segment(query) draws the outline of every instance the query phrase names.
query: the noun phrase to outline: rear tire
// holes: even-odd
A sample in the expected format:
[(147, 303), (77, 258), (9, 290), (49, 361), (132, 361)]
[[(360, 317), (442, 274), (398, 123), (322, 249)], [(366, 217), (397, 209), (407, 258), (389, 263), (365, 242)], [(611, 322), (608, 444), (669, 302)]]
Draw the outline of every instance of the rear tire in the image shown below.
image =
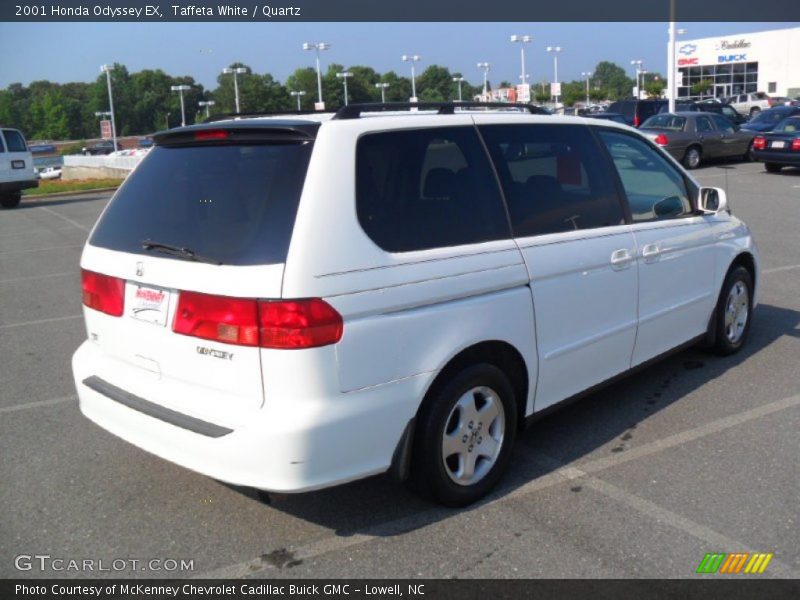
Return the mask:
[(753, 281), (750, 272), (742, 266), (737, 266), (730, 271), (722, 287), (715, 312), (715, 338), (713, 344), (713, 348), (716, 353), (724, 356), (738, 352), (745, 344), (750, 328), (752, 317)]
[(690, 146), (686, 151), (682, 161), (683, 165), (688, 169), (694, 169), (698, 167), (702, 159), (702, 156), (700, 148), (696, 146)]
[(744, 154), (742, 155), (741, 160), (744, 162), (751, 162), (753, 161), (752, 152), (752, 140), (748, 145), (746, 150)]
[(767, 172), (772, 173), (777, 173), (781, 171), (782, 167), (782, 165), (774, 163), (765, 163), (765, 168)]
[(517, 410), (514, 390), (505, 373), (495, 366), (486, 363), (469, 366), (435, 389), (425, 401), (418, 417), (412, 458), (411, 481), (416, 490), (444, 505), (456, 507), (472, 503), (484, 496), (494, 487), (508, 466), (517, 428)]
[(19, 192), (9, 194), (5, 195), (0, 198), (0, 205), (4, 208), (13, 208), (17, 207), (20, 203), (21, 199), (21, 193)]

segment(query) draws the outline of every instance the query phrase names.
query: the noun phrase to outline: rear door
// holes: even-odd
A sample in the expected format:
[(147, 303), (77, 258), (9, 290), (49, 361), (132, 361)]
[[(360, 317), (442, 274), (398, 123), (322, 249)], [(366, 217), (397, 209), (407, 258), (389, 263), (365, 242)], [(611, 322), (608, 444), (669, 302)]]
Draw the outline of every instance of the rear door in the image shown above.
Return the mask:
[(32, 156), (22, 135), (17, 129), (2, 129), (2, 135), (4, 146), (4, 151), (0, 153), (0, 181), (5, 182), (31, 181), (35, 179), (35, 176)]
[(694, 118), (696, 135), (698, 139), (702, 144), (704, 156), (710, 158), (718, 157), (724, 155), (725, 148), (723, 145), (722, 132), (715, 128), (710, 116), (704, 115), (699, 115)]
[(610, 152), (631, 213), (632, 231), (636, 241), (639, 280), (638, 295), (638, 330), (631, 363), (635, 366), (661, 354), (705, 332), (716, 300), (714, 286), (715, 259), (713, 230), (704, 217), (696, 215), (691, 198), (697, 191), (690, 188), (681, 171), (644, 140), (625, 132), (602, 129), (597, 133)]
[[(254, 298), (280, 298), (283, 269), (311, 149), (312, 140), (271, 141), (254, 136), (239, 143), (234, 139), (215, 140), (212, 134), (207, 142), (188, 139), (164, 140), (148, 154), (116, 194), (96, 225), (82, 258), (82, 269), (121, 279), (124, 283), (124, 310), (119, 318), (85, 307), (88, 334), (107, 359), (98, 363), (95, 375), (127, 391), (179, 411), (225, 425), (262, 406), (263, 396), (257, 329), (242, 323), (254, 319)], [(185, 394), (187, 387), (195, 386), (197, 394)], [(171, 393), (173, 386), (183, 393)]]
[(535, 314), (539, 372), (534, 409), (539, 410), (586, 389), (628, 369), (636, 332), (637, 275), (634, 238), (624, 220), (623, 210), (606, 163), (599, 158), (601, 151), (585, 125), (487, 125), (479, 127), (496, 166), (505, 193), (516, 241), (522, 252), (528, 269)]

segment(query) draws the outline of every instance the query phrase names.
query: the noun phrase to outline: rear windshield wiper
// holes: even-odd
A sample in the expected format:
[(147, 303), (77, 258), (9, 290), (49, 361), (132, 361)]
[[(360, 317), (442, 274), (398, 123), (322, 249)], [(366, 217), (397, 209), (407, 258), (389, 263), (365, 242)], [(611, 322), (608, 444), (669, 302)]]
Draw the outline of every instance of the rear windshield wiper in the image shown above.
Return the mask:
[(217, 265), (222, 265), (222, 261), (200, 255), (188, 248), (157, 242), (150, 240), (143, 240), (141, 243), (143, 249), (148, 250), (154, 250), (196, 262), (202, 262)]

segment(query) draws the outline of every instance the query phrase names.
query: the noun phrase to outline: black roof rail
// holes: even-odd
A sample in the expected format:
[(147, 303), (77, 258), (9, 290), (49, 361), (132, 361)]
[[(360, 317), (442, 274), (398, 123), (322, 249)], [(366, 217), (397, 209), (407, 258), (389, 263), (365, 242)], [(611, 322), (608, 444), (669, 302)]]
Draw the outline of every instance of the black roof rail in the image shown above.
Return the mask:
[(465, 101), (463, 102), (399, 102), (377, 103), (364, 103), (350, 104), (342, 107), (334, 114), (333, 119), (338, 120), (355, 119), (360, 118), (362, 112), (376, 112), (395, 111), (415, 108), (425, 110), (437, 110), (439, 114), (454, 114), (456, 109), (471, 108), (516, 109), (527, 111), (532, 114), (547, 115), (552, 114), (542, 107), (530, 104), (521, 103)]

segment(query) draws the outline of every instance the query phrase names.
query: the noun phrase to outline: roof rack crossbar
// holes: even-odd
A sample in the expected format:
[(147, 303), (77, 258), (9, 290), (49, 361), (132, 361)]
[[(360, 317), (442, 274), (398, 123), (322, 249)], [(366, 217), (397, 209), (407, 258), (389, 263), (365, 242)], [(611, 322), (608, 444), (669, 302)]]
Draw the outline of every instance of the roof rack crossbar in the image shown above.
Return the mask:
[(526, 111), (532, 114), (551, 114), (545, 109), (535, 105), (522, 103), (465, 101), (463, 102), (399, 102), (377, 103), (362, 103), (350, 104), (341, 108), (334, 114), (333, 119), (338, 120), (355, 119), (360, 118), (362, 112), (377, 112), (396, 111), (406, 109), (438, 110), (438, 114), (454, 114), (456, 109), (473, 108), (517, 109)]

